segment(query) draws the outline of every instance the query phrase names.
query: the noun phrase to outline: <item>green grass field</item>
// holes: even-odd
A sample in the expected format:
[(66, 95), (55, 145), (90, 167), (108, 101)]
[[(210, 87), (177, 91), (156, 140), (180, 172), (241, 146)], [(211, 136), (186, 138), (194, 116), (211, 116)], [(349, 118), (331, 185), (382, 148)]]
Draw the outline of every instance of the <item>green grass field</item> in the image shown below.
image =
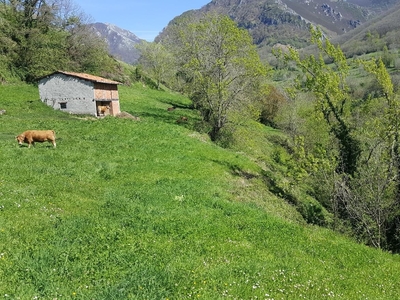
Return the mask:
[[(109, 117), (98, 119), (86, 116), (77, 116), (54, 111), (40, 102), (37, 87), (25, 85), (0, 86), (0, 109), (6, 109), (6, 114), (0, 116), (0, 298), (9, 299), (388, 299), (400, 299), (400, 257), (362, 246), (329, 230), (305, 224), (293, 207), (270, 193), (264, 183), (263, 172), (256, 160), (246, 153), (221, 148), (210, 142), (206, 135), (192, 130), (200, 115), (189, 108), (190, 102), (184, 97), (168, 92), (156, 91), (137, 85), (120, 88), (121, 110), (140, 117), (139, 121)], [(57, 148), (53, 149), (50, 143), (37, 144), (34, 148), (19, 147), (13, 137), (27, 129), (55, 129), (57, 137)], [(262, 136), (268, 129), (260, 127), (255, 136)], [(176, 123), (181, 116), (187, 116), (188, 122)], [(172, 104), (179, 107), (171, 112), (166, 111)]]

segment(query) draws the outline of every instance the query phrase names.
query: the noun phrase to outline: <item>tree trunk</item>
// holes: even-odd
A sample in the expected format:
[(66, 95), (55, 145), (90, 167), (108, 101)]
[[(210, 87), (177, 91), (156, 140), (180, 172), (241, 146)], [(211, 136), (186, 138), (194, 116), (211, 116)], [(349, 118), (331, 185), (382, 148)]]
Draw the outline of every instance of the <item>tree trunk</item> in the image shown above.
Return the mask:
[(213, 126), (211, 131), (210, 131), (209, 135), (212, 141), (216, 141), (218, 139), (220, 130), (221, 130), (221, 127), (217, 126)]

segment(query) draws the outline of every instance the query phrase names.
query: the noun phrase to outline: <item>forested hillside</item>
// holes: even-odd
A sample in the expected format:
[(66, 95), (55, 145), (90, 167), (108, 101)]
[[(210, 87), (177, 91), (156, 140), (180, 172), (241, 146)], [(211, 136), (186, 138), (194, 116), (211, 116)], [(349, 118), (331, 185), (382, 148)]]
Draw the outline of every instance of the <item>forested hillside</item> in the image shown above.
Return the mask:
[(373, 18), (358, 28), (339, 37), (332, 39), (335, 44), (339, 44), (347, 57), (353, 57), (359, 55), (381, 51), (386, 47), (386, 48), (394, 53), (400, 49), (400, 4), (385, 12), (382, 16)]
[[(321, 27), (328, 38), (338, 37), (364, 26), (370, 20), (375, 18), (386, 19), (387, 11), (399, 4), (399, 0), (389, 1), (342, 1), (304, 0), (282, 0), (278, 1), (272, 0), (254, 1), (256, 0), (243, 1), (221, 0), (212, 1), (200, 9), (186, 12), (172, 20), (157, 39), (169, 34), (169, 26), (189, 15), (193, 18), (205, 13), (214, 12), (228, 16), (237, 23), (239, 27), (248, 31), (252, 37), (253, 43), (257, 45), (259, 52), (263, 59), (273, 60), (270, 54), (272, 48), (281, 45), (302, 48), (309, 45), (310, 38), (308, 28), (310, 24)], [(394, 25), (399, 23), (398, 17)], [(372, 49), (374, 45), (370, 45), (372, 51), (377, 51)], [(360, 45), (354, 45), (357, 49)], [(368, 48), (367, 43), (364, 48)]]
[(118, 76), (116, 61), (110, 57), (107, 51), (107, 45), (93, 33), (87, 25), (88, 17), (79, 8), (69, 1), (56, 1), (51, 5), (42, 0), (32, 1), (0, 1), (0, 82), (12, 81), (16, 79), (33, 82), (39, 77), (56, 70), (65, 70), (91, 73), (101, 75)]

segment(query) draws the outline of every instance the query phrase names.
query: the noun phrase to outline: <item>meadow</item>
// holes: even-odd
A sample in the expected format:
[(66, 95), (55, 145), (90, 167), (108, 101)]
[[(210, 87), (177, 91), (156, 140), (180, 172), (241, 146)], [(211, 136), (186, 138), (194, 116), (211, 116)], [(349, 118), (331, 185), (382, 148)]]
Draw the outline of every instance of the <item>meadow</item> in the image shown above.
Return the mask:
[[(53, 110), (40, 102), (36, 85), (0, 85), (0, 108), (7, 112), (0, 116), (0, 297), (6, 299), (387, 299), (398, 299), (400, 294), (400, 256), (363, 246), (330, 230), (306, 224), (292, 206), (271, 193), (266, 186), (266, 173), (254, 157), (242, 151), (224, 149), (210, 142), (206, 134), (193, 130), (200, 118), (196, 111), (190, 109), (190, 101), (181, 95), (164, 91), (155, 91), (138, 84), (120, 87), (121, 110), (141, 119), (137, 120), (109, 117), (99, 119), (89, 116), (72, 115)], [(38, 144), (29, 150), (27, 145), (20, 147), (13, 138), (26, 129), (55, 129), (57, 138), (57, 149), (49, 143)], [(267, 136), (272, 130), (260, 126), (259, 131), (248, 136)], [(188, 117), (188, 122), (176, 122), (182, 116)], [(167, 111), (174, 104), (178, 109)]]

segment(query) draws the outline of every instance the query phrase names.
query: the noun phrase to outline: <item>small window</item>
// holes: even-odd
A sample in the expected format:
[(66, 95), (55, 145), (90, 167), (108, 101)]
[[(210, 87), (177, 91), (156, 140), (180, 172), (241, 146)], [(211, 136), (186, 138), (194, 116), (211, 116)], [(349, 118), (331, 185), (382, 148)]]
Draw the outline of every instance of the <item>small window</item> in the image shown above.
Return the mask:
[(62, 102), (61, 104), (60, 102), (60, 109), (66, 109), (67, 107), (67, 103), (66, 102)]

